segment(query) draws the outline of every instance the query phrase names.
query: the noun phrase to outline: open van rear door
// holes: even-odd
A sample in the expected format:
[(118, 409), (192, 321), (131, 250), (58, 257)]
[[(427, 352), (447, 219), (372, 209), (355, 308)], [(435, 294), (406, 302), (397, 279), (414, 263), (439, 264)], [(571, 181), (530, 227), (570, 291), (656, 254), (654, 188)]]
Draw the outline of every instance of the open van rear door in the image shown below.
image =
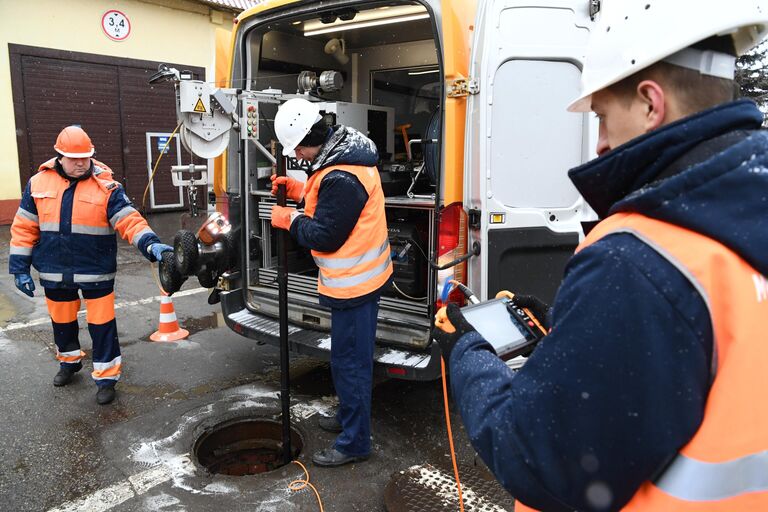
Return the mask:
[(486, 0), (479, 3), (470, 65), (471, 91), (468, 99), (464, 183), (464, 203), (470, 214), (469, 247), (476, 241), (481, 244), (480, 256), (469, 260), (468, 283), (481, 299), (491, 298), (501, 289), (535, 295), (546, 301), (552, 300), (561, 280), (564, 266), (582, 236), (581, 221), (594, 220), (594, 215), (568, 178), (567, 171), (593, 157), (597, 134), (596, 120), (589, 114), (567, 112), (566, 107), (579, 93), (580, 72), (591, 25), (588, 0), (544, 0), (525, 2), (518, 0)]

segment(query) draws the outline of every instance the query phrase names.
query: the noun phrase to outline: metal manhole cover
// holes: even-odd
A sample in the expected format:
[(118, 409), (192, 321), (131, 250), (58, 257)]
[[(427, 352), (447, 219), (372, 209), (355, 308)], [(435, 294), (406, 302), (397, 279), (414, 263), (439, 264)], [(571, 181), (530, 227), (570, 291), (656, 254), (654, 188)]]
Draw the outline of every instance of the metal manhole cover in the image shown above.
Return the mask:
[[(446, 468), (438, 468), (428, 464), (413, 467), (395, 474), (385, 489), (384, 501), (387, 512), (427, 512), (456, 511), (460, 509), (457, 490), (452, 469)], [(459, 469), (465, 512), (495, 512), (514, 511), (514, 499), (490, 476), (473, 466), (460, 466)]]

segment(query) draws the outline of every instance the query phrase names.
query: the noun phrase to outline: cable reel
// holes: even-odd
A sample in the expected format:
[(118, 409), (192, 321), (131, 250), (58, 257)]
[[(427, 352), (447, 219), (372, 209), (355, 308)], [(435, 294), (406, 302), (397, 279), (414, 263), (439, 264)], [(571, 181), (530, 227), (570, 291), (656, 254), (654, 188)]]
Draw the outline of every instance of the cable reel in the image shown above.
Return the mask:
[(193, 80), (183, 80), (177, 83), (177, 118), (182, 124), (180, 135), (182, 143), (188, 151), (203, 158), (214, 158), (220, 155), (226, 148), (229, 142), (229, 133), (233, 126), (233, 116), (236, 106), (232, 98), (221, 90), (205, 82)]

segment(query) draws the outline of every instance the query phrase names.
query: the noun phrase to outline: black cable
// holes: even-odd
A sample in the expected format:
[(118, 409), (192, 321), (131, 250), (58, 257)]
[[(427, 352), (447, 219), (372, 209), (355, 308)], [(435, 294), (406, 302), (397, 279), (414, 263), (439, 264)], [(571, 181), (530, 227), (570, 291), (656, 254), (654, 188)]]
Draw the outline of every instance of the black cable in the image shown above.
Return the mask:
[(415, 246), (419, 249), (419, 251), (428, 263), (429, 261), (429, 259), (420, 245), (415, 239), (411, 238), (412, 239), (409, 239), (413, 244)]

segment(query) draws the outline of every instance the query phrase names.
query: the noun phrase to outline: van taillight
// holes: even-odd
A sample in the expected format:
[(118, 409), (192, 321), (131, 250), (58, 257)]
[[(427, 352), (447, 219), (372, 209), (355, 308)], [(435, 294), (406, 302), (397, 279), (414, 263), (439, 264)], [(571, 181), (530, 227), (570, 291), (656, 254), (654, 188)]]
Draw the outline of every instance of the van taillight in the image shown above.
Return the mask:
[[(438, 231), (438, 267), (448, 263), (464, 255), (467, 249), (467, 217), (461, 203), (454, 203), (443, 208), (439, 214)], [(449, 291), (447, 295), (443, 292), (451, 279), (466, 284), (466, 262), (447, 269), (438, 271), (437, 302), (438, 309), (448, 302), (464, 304), (465, 298), (462, 292), (455, 288)]]

